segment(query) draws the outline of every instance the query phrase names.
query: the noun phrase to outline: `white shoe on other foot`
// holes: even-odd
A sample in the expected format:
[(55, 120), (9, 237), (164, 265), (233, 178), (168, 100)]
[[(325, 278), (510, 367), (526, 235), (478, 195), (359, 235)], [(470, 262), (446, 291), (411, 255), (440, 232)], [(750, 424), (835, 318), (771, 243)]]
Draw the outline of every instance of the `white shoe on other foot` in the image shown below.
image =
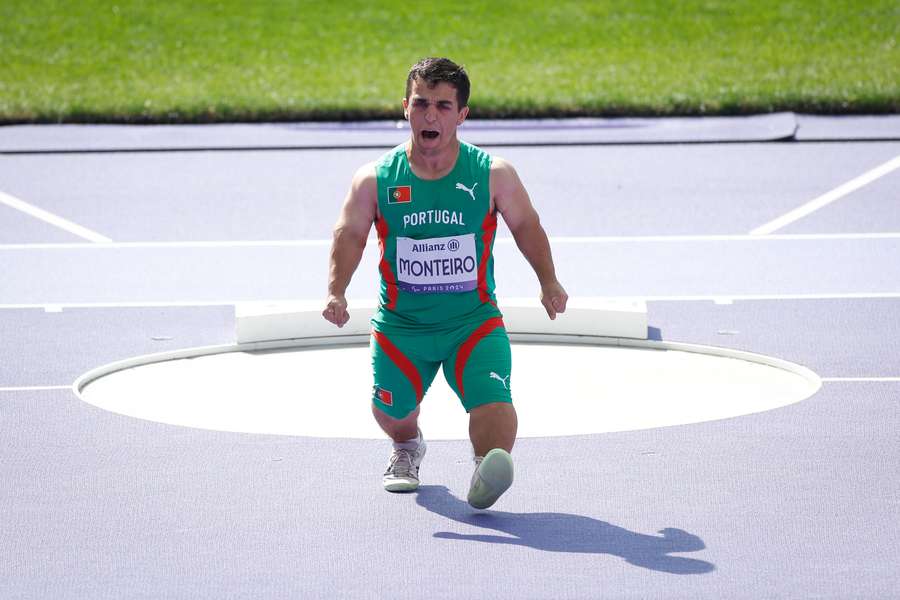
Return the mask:
[(419, 485), (418, 469), (426, 452), (426, 445), (423, 438), (415, 449), (394, 448), (389, 465), (383, 477), (383, 486), (386, 491), (393, 492), (407, 492), (416, 490)]
[(494, 504), (497, 500), (511, 485), (513, 481), (513, 464), (511, 456), (506, 450), (496, 448), (489, 451), (477, 465), (472, 478), (467, 500), (473, 508), (484, 509)]

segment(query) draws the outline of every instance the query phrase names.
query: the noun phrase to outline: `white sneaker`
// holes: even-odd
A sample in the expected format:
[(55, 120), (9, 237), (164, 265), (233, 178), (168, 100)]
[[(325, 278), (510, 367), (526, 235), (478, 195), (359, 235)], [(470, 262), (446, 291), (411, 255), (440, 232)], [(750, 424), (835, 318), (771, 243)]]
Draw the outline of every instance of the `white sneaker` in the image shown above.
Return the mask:
[(473, 474), (467, 500), (472, 507), (484, 510), (494, 504), (497, 500), (511, 485), (513, 481), (513, 464), (511, 456), (506, 450), (496, 448), (489, 451), (483, 459), (476, 458), (477, 466)]
[(389, 465), (383, 477), (383, 488), (390, 492), (405, 492), (414, 491), (419, 485), (418, 469), (426, 452), (426, 443), (423, 438), (414, 450), (394, 448)]

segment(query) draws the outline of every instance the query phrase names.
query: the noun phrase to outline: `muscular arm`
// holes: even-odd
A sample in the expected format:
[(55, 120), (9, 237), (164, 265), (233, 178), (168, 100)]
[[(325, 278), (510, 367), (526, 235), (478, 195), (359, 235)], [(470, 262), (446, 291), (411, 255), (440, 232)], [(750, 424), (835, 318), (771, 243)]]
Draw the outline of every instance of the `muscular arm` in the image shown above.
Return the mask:
[(377, 193), (375, 172), (372, 163), (363, 167), (354, 175), (351, 186), (334, 229), (329, 266), (328, 297), (323, 314), (324, 318), (341, 328), (349, 319), (345, 294), (351, 279), (361, 259), (369, 232), (376, 217), (377, 205)]
[(565, 312), (568, 296), (556, 277), (549, 241), (525, 188), (511, 164), (502, 159), (495, 157), (491, 167), (491, 192), (494, 205), (503, 217), (513, 236), (520, 250), (535, 271), (541, 287), (541, 301), (551, 319), (555, 319), (557, 313)]

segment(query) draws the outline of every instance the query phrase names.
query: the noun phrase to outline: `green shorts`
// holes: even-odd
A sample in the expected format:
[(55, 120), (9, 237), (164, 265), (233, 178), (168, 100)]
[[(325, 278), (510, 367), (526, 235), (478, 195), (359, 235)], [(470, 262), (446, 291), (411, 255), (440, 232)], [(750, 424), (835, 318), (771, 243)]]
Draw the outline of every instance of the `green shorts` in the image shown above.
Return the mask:
[(445, 378), (459, 398), (467, 412), (480, 405), (496, 402), (511, 402), (510, 386), (511, 356), (510, 342), (501, 317), (493, 317), (480, 324), (469, 324), (438, 334), (402, 334), (373, 331), (371, 341), (371, 351), (374, 375), (373, 404), (394, 419), (402, 419), (417, 407), (442, 364)]

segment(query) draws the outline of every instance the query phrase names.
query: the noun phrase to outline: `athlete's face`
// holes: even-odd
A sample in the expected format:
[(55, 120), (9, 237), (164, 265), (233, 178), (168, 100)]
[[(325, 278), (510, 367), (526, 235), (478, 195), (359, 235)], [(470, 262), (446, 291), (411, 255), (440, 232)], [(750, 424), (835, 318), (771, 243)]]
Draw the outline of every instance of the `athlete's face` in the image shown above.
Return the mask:
[(415, 145), (423, 150), (440, 150), (456, 142), (456, 128), (462, 124), (468, 113), (468, 106), (460, 109), (457, 99), (457, 89), (447, 82), (440, 82), (430, 88), (427, 83), (417, 78), (413, 81), (409, 97), (403, 100), (404, 113), (410, 124)]

